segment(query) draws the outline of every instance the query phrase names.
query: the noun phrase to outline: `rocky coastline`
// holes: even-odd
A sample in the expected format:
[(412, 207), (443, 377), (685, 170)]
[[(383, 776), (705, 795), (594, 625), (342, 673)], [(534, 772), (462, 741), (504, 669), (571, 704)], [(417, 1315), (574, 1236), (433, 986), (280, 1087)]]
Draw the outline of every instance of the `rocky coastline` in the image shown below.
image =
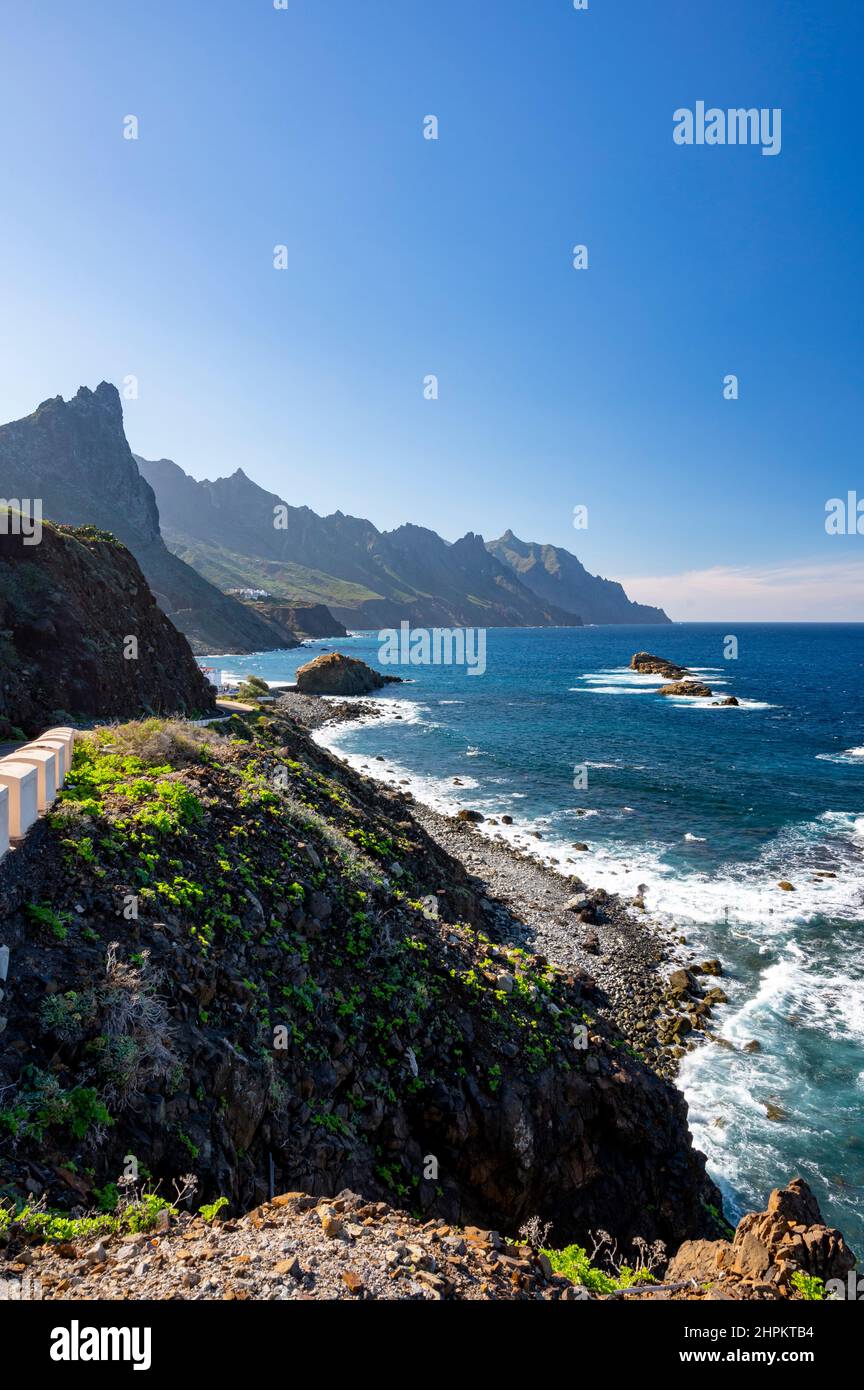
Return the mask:
[[(673, 1081), (684, 1053), (713, 1036), (712, 1012), (727, 999), (719, 981), (723, 964), (690, 951), (680, 929), (653, 918), (640, 897), (629, 899), (585, 883), (579, 876), (562, 874), (529, 850), (490, 834), (495, 818), (487, 819), (483, 830), (470, 812), (448, 817), (399, 789), (399, 778), (394, 775), (390, 783), (410, 806), (412, 815), (437, 845), (462, 864), (484, 907), (486, 918), (497, 939), (542, 954), (565, 969), (578, 970), (597, 987), (603, 1014), (660, 1076)], [(333, 724), (375, 721), (384, 713), (374, 699), (339, 701), (288, 692), (280, 697), (278, 707), (311, 733)]]

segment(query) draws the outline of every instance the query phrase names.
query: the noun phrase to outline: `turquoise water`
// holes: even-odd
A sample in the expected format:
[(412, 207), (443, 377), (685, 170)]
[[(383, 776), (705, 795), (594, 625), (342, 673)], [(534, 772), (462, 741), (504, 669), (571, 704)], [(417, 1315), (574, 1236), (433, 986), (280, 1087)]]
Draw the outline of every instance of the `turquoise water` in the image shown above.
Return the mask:
[[(737, 1050), (705, 1045), (684, 1060), (680, 1081), (690, 1105), (691, 1128), (733, 1215), (763, 1203), (769, 1189), (799, 1172), (811, 1182), (826, 1214), (864, 1255), (864, 874), (864, 627), (853, 625), (686, 625), (488, 632), (486, 674), (445, 667), (386, 668), (412, 681), (383, 693), (387, 719), (325, 731), (322, 739), (376, 776), (406, 778), (416, 795), (446, 811), (465, 806), (515, 817), (511, 839), (539, 829), (544, 839), (526, 842), (569, 872), (577, 868), (590, 884), (630, 893), (643, 883), (648, 911), (678, 923), (690, 949), (722, 957), (730, 1003), (715, 1013), (715, 1024)], [(638, 677), (626, 668), (631, 654), (644, 647), (694, 669), (719, 695), (736, 694), (739, 709), (659, 697), (659, 678)], [(314, 652), (308, 649), (213, 661), (232, 671), (287, 681)], [(377, 633), (311, 646), (340, 649), (377, 664)], [(738, 659), (724, 660), (724, 637), (738, 638)], [(576, 767), (587, 768), (587, 786), (573, 787)], [(758, 1054), (739, 1050), (751, 1039), (761, 1044)], [(574, 839), (589, 844), (587, 854), (571, 850)], [(780, 878), (794, 883), (794, 893), (778, 889)], [(783, 1117), (768, 1119), (768, 1103)]]

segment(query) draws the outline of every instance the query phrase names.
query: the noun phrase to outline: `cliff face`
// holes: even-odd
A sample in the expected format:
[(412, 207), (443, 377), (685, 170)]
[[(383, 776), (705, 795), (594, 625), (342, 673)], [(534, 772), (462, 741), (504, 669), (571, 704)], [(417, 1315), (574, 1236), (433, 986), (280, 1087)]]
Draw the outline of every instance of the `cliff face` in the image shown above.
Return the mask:
[(487, 543), (487, 549), (512, 571), (527, 588), (548, 603), (553, 603), (580, 613), (584, 622), (592, 624), (645, 624), (670, 623), (669, 619), (662, 609), (636, 603), (629, 599), (620, 583), (590, 574), (576, 557), (563, 548), (522, 541), (509, 530), (499, 539)]
[(336, 620), (325, 605), (291, 606), (267, 600), (250, 601), (248, 605), (265, 621), (278, 623), (283, 631), (287, 630), (300, 638), (335, 638), (347, 636), (347, 630), (344, 625)]
[(116, 388), (104, 381), (94, 392), (84, 387), (68, 402), (57, 396), (42, 403), (31, 416), (0, 427), (0, 497), (41, 499), (44, 516), (59, 523), (77, 526), (91, 525), (114, 534), (132, 550), (162, 608), (199, 651), (251, 651), (279, 645), (298, 645), (287, 631), (282, 642), (275, 641), (273, 628), (261, 622), (258, 616), (216, 588), (168, 550), (160, 534), (159, 515), (152, 487), (141, 477), (124, 433), (121, 402)]
[[(0, 533), (0, 720), (31, 735), (64, 718), (130, 717), (142, 713), (205, 713), (213, 708), (213, 692), (197, 666), (187, 643), (158, 608), (133, 554), (112, 538), (85, 528), (78, 532), (45, 523), (39, 545), (25, 545), (19, 535)], [(134, 651), (130, 638), (137, 642), (137, 655), (129, 658), (123, 653)]]
[[(668, 1242), (719, 1233), (709, 1209), (721, 1201), (690, 1141), (684, 1100), (605, 1029), (592, 982), (484, 935), (486, 915), (468, 874), (428, 838), (399, 793), (387, 793), (337, 763), (279, 714), (235, 717), (225, 731), (128, 725), (81, 742), (57, 812), (0, 871), (0, 913), (11, 955), (3, 1012), (7, 1021), (0, 1063), (0, 1161), (8, 1191), (45, 1190), (52, 1204), (88, 1204), (96, 1187), (115, 1181), (131, 1153), (157, 1179), (195, 1171), (203, 1200), (224, 1194), (237, 1210), (266, 1199), (271, 1168), (276, 1190), (334, 1195), (346, 1188), (445, 1220), (493, 1225), (511, 1235), (534, 1214), (552, 1222), (561, 1243), (602, 1227), (627, 1242), (635, 1235)], [(138, 895), (138, 917), (128, 920), (121, 906), (130, 890)]]
[[(139, 467), (156, 492), (165, 536), (173, 550), (222, 587), (259, 586), (294, 603), (324, 602), (338, 620), (355, 627), (391, 627), (405, 619), (419, 625), (515, 626), (580, 625), (580, 618), (558, 601), (551, 603), (524, 586), (518, 577), (485, 548), (482, 538), (471, 533), (450, 545), (430, 529), (410, 524), (382, 533), (369, 521), (337, 512), (322, 518), (306, 507), (292, 507), (257, 485), (240, 468), (228, 478), (197, 482), (170, 460), (149, 461), (138, 458)], [(274, 527), (274, 514), (278, 508), (281, 524)]]

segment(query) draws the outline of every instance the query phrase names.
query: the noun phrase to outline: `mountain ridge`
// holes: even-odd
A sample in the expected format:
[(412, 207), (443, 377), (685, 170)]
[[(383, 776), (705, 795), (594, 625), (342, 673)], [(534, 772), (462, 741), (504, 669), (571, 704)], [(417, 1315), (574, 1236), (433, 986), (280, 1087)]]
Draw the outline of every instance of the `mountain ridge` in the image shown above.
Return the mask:
[(0, 492), (4, 497), (40, 498), (45, 517), (62, 525), (92, 526), (113, 534), (133, 552), (162, 610), (198, 652), (219, 650), (250, 651), (269, 647), (298, 645), (295, 639), (216, 588), (169, 550), (161, 535), (159, 513), (153, 488), (141, 476), (125, 435), (121, 401), (116, 387), (104, 380), (94, 391), (83, 385), (68, 402), (61, 395), (46, 399), (30, 415), (0, 426)]
[[(618, 583), (589, 575), (576, 557), (561, 549), (570, 586), (543, 583), (530, 564), (520, 573), (521, 557), (510, 556), (503, 540), (488, 542), (472, 530), (450, 543), (428, 528), (409, 521), (383, 533), (368, 520), (337, 511), (322, 517), (306, 506), (294, 506), (258, 484), (240, 466), (224, 478), (195, 480), (171, 459), (148, 460), (136, 454), (137, 465), (156, 493), (164, 534), (170, 547), (214, 583), (230, 586), (257, 583), (291, 603), (325, 602), (336, 619), (353, 627), (391, 626), (407, 619), (420, 625), (450, 623), (487, 626), (580, 626), (585, 622), (669, 622), (662, 610), (631, 603)], [(273, 525), (278, 511), (282, 525)]]
[(306, 506), (295, 507), (254, 482), (241, 468), (223, 479), (195, 481), (170, 459), (150, 460), (135, 456), (140, 471), (153, 487), (159, 503), (164, 533), (170, 546), (214, 582), (234, 585), (258, 582), (289, 602), (324, 601), (336, 619), (354, 626), (392, 626), (407, 618), (421, 625), (446, 624), (492, 626), (580, 625), (579, 617), (537, 597), (470, 532), (451, 545), (430, 529), (410, 523), (382, 533), (370, 521), (337, 511), (323, 518)]
[(619, 582), (590, 574), (573, 553), (550, 544), (521, 541), (509, 527), (499, 539), (485, 543), (488, 549), (517, 574), (522, 583), (541, 598), (567, 608), (575, 607), (586, 616), (585, 621), (596, 623), (669, 623), (670, 619), (662, 609), (630, 600)]

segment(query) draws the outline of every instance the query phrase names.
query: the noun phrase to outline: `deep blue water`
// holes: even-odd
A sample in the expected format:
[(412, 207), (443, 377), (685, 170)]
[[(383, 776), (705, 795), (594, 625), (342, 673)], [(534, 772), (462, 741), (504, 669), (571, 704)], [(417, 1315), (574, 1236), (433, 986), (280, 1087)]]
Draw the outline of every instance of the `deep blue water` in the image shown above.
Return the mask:
[[(407, 778), (418, 797), (450, 811), (462, 806), (514, 815), (513, 839), (539, 828), (544, 839), (527, 843), (590, 883), (626, 893), (645, 883), (648, 911), (679, 923), (689, 949), (722, 957), (731, 1004), (715, 1012), (715, 1024), (737, 1050), (705, 1045), (686, 1058), (681, 1074), (695, 1137), (734, 1214), (763, 1203), (769, 1189), (799, 1172), (812, 1183), (826, 1214), (864, 1255), (864, 874), (864, 625), (684, 625), (487, 632), (487, 672), (479, 677), (453, 667), (385, 668), (413, 682), (384, 692), (388, 719), (326, 732), (328, 743), (376, 776)], [(659, 679), (637, 677), (626, 668), (633, 651), (644, 647), (693, 668), (719, 695), (736, 694), (740, 709), (659, 697)], [(215, 661), (228, 669), (286, 681), (312, 653), (307, 649)], [(313, 646), (342, 649), (377, 665), (377, 633)], [(738, 658), (724, 660), (724, 637), (738, 638)], [(574, 768), (587, 764), (588, 787), (574, 789)], [(750, 1039), (762, 1044), (758, 1054), (739, 1050)], [(784, 1119), (768, 1119), (767, 1102), (781, 1109)], [(574, 839), (590, 845), (587, 854), (569, 849)], [(778, 889), (780, 878), (794, 883), (794, 893)]]

